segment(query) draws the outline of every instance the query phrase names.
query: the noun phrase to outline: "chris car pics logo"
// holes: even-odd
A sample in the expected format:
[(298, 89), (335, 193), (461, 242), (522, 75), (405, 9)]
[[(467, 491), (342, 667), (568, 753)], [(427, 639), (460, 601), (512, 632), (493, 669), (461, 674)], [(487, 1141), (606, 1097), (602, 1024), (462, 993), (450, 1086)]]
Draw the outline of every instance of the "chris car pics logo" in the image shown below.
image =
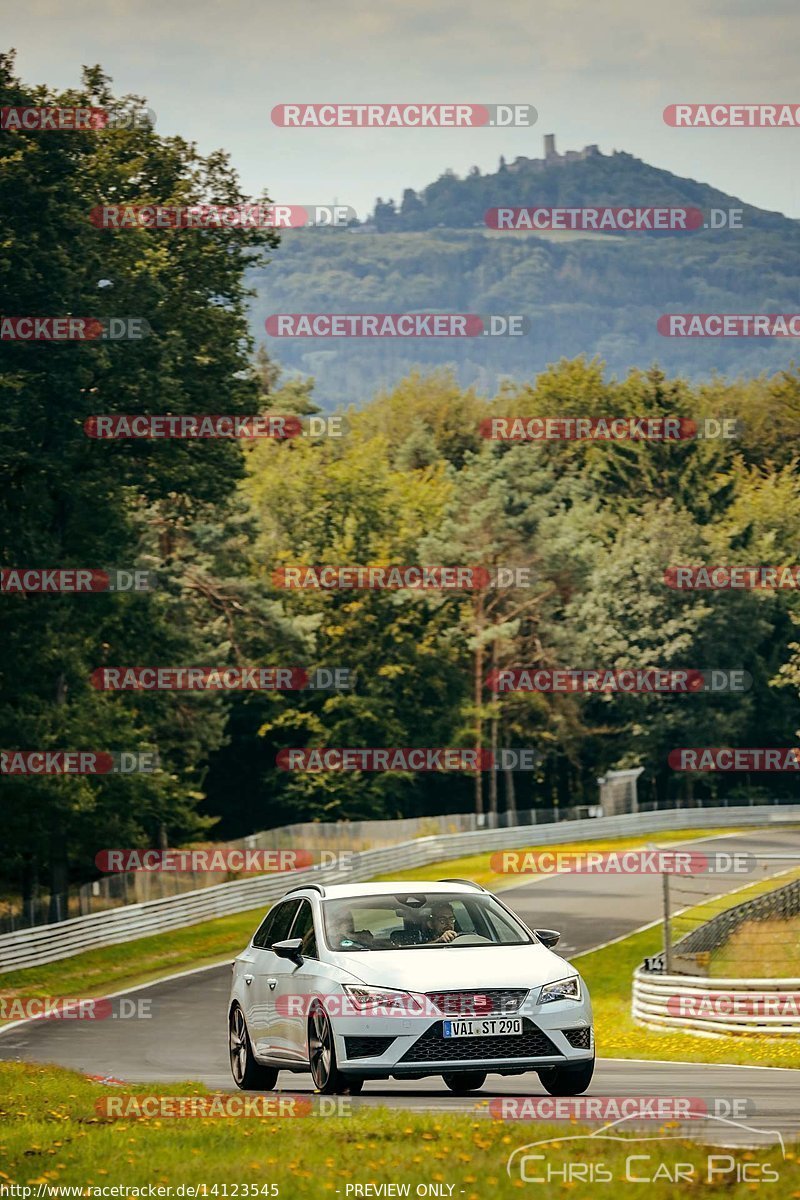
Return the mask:
[[(626, 1134), (619, 1128), (632, 1118), (624, 1117), (589, 1134), (543, 1139), (519, 1147), (509, 1155), (506, 1171), (516, 1186), (533, 1185), (572, 1187), (579, 1183), (602, 1184), (619, 1182), (644, 1184), (669, 1183), (691, 1188), (700, 1185), (732, 1188), (739, 1184), (755, 1186), (780, 1181), (780, 1164), (786, 1159), (784, 1140), (779, 1130), (761, 1130), (737, 1121), (703, 1112), (708, 1128), (704, 1144), (694, 1156), (686, 1150), (686, 1133), (649, 1135)], [(749, 1148), (736, 1151), (730, 1148), (732, 1129), (746, 1132)], [(758, 1148), (753, 1151), (753, 1134)]]

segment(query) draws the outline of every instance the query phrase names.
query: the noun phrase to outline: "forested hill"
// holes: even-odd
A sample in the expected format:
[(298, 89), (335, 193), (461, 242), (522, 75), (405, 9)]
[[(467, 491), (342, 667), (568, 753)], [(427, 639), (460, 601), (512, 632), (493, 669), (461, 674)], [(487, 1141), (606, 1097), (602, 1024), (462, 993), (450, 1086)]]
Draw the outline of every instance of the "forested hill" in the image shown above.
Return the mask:
[(764, 212), (703, 182), (674, 175), (629, 154), (616, 151), (609, 155), (597, 153), (572, 161), (560, 156), (551, 161), (521, 158), (508, 165), (502, 158), (497, 172), (483, 175), (476, 166), (464, 179), (449, 171), (418, 193), (407, 187), (399, 201), (379, 199), (367, 225), (381, 232), (483, 227), (485, 211), (496, 206), (685, 205), (702, 209), (735, 207), (743, 210), (743, 223), (752, 228), (792, 231), (798, 224), (779, 213)]
[[(519, 161), (490, 176), (443, 176), (416, 197), (407, 191), (398, 207), (382, 201), (376, 219), (348, 230), (299, 230), (286, 233), (269, 266), (249, 275), (257, 294), (250, 311), (253, 334), (284, 367), (316, 378), (315, 397), (324, 407), (365, 402), (379, 389), (392, 386), (415, 367), (452, 366), (460, 383), (493, 395), (504, 379), (527, 380), (563, 357), (600, 356), (616, 376), (654, 364), (697, 381), (715, 372), (736, 378), (786, 367), (798, 353), (793, 338), (667, 338), (657, 332), (658, 316), (671, 312), (787, 313), (800, 308), (800, 222), (748, 206), (704, 183), (677, 177), (623, 153), (539, 165)], [(272, 313), (394, 313), (424, 311), (519, 314), (529, 317), (530, 329), (523, 337), (453, 339), (279, 338), (266, 335), (263, 320)], [(741, 229), (702, 229), (669, 235), (654, 233), (601, 234), (502, 232), (484, 226), (486, 209), (499, 206), (689, 206), (703, 209), (743, 209)]]

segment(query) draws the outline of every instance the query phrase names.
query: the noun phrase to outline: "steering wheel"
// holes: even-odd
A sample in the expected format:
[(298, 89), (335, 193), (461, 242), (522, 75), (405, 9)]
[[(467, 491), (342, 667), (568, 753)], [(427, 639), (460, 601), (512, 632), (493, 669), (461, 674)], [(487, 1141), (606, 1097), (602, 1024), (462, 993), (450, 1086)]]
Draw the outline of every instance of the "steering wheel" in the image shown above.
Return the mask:
[(465, 939), (469, 939), (470, 944), (492, 943), (490, 938), (474, 933), (466, 932), (458, 934), (456, 938), (452, 939), (449, 944), (452, 944), (456, 941), (462, 941)]

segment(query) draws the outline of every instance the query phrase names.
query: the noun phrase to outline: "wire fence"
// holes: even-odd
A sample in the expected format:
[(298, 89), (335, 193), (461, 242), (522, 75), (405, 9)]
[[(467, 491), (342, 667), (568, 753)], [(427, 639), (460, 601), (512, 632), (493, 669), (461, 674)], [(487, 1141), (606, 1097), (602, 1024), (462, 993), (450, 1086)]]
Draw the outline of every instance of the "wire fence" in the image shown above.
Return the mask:
[(800, 854), (741, 855), (728, 871), (669, 872), (661, 876), (663, 951), (644, 962), (647, 970), (673, 975), (715, 978), (792, 978), (800, 976)]

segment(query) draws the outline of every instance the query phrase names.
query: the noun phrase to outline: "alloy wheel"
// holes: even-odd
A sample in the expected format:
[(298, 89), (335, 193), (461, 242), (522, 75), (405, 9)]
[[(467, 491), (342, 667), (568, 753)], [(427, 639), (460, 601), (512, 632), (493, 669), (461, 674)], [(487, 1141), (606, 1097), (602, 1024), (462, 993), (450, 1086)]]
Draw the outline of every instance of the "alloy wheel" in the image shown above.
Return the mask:
[(322, 1007), (318, 1006), (312, 1011), (309, 1039), (309, 1056), (311, 1071), (315, 1086), (321, 1091), (327, 1087), (330, 1078), (333, 1055), (333, 1040), (331, 1026), (327, 1015)]
[(247, 1060), (248, 1052), (246, 1027), (243, 1014), (240, 1008), (236, 1007), (230, 1015), (229, 1049), (232, 1073), (237, 1086), (242, 1086), (247, 1068)]

